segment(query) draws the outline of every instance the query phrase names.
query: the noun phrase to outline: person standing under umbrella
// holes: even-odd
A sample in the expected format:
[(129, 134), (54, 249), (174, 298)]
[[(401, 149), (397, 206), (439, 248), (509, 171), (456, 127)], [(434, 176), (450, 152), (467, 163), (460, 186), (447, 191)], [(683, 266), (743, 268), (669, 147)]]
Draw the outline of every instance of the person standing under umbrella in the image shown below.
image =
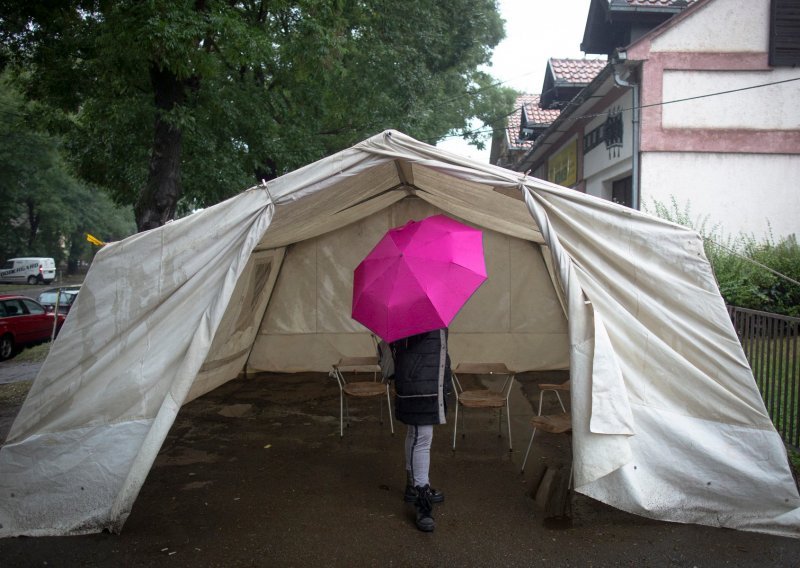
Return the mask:
[(396, 395), (396, 418), (408, 426), (405, 444), (407, 482), (404, 497), (405, 502), (413, 502), (416, 510), (416, 525), (419, 530), (429, 532), (434, 531), (435, 523), (432, 514), (432, 504), (442, 502), (445, 495), (429, 486), (430, 454), (434, 424), (445, 424), (447, 411), (446, 396), (450, 389), (451, 381), (450, 361), (447, 349), (448, 332), (447, 328), (425, 332), (395, 341), (391, 345), (394, 361), (394, 375)]
[(481, 231), (442, 214), (437, 214), (418, 221), (411, 221), (386, 233), (354, 270), (352, 317), (393, 347), (395, 367), (396, 415), (398, 420), (408, 425), (406, 444), (406, 469), (409, 477), (404, 499), (416, 505), (416, 526), (427, 533), (435, 529), (431, 503), (443, 501), (443, 494), (431, 489), (428, 477), (433, 426), (446, 423), (445, 395), (451, 388), (450, 360), (447, 351), (448, 327), (462, 307), (487, 278)]

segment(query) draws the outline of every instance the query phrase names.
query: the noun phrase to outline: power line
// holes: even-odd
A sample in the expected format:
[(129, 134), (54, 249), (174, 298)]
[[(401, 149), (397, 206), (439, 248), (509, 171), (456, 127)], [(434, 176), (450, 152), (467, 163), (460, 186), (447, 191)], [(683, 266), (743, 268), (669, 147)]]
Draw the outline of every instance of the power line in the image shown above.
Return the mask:
[[(744, 87), (700, 95), (678, 99), (624, 108), (614, 112), (624, 112), (630, 110), (636, 110), (695, 100), (699, 99), (728, 94), (760, 88), (787, 83), (796, 81), (800, 81), (800, 77), (777, 81)], [(465, 131), (460, 134), (443, 136), (441, 139), (457, 137), (462, 137), (465, 135), (472, 135), (492, 132), (498, 121), (493, 121), (485, 124), (477, 129)], [(603, 111), (605, 112), (571, 117), (565, 120), (574, 121), (608, 115), (612, 111)], [(500, 118), (502, 119), (517, 111), (517, 108), (511, 113)], [(484, 130), (488, 126), (492, 126), (491, 130)]]
[(712, 243), (716, 246), (738, 257), (783, 279), (795, 285), (800, 286), (800, 282), (769, 267), (724, 245), (721, 244), (709, 237), (703, 236), (703, 239)]

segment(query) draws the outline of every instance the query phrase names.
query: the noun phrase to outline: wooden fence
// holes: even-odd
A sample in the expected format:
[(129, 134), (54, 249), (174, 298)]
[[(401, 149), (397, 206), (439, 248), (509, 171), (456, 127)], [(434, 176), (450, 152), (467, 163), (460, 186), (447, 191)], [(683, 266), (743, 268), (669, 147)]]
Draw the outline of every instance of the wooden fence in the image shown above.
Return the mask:
[(772, 421), (786, 444), (796, 451), (800, 450), (800, 318), (790, 317), (759, 311), (729, 306), (728, 310), (737, 333)]

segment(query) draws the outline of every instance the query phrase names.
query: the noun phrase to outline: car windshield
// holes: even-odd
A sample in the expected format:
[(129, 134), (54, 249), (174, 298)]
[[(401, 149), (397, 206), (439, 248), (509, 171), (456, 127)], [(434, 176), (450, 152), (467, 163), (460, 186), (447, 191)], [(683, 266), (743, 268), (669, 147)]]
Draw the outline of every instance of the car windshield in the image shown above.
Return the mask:
[[(38, 296), (39, 302), (43, 304), (55, 304), (57, 292), (55, 290), (51, 292), (44, 292)], [(77, 291), (62, 291), (60, 295), (59, 304), (63, 305), (72, 303), (77, 295)]]

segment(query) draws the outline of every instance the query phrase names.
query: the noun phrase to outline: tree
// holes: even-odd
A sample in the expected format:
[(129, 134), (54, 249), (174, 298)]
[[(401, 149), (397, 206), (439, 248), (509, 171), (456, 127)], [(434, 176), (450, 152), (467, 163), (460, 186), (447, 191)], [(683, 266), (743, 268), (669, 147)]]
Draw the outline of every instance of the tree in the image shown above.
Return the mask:
[(7, 62), (28, 72), (27, 94), (64, 112), (47, 117), (49, 126), (65, 132), (78, 173), (86, 180), (109, 188), (117, 201), (134, 205), (139, 230), (155, 227), (174, 217), (177, 210), (209, 205), (263, 179), (270, 179), (350, 145), (384, 128), (395, 128), (432, 143), (453, 129), (466, 129), (471, 117), (494, 122), (512, 109), (514, 92), (491, 85), (491, 76), (479, 71), (504, 33), (494, 0), (404, 0), (291, 0), (259, 1), (185, 0), (115, 1), (61, 0), (43, 4), (17, 0), (0, 0), (3, 39), (8, 48)]
[(87, 261), (94, 252), (85, 241), (85, 231), (96, 232), (110, 240), (127, 236), (135, 231), (132, 212), (115, 206), (105, 192), (91, 189), (74, 177), (62, 158), (59, 140), (51, 135), (36, 131), (31, 125), (31, 117), (37, 115), (35, 106), (25, 104), (20, 93), (6, 73), (0, 77), (0, 111), (4, 119), (0, 122), (0, 186), (2, 193), (0, 212), (0, 254), (4, 258), (19, 256), (51, 256), (59, 263), (67, 259), (73, 266), (83, 256)]

